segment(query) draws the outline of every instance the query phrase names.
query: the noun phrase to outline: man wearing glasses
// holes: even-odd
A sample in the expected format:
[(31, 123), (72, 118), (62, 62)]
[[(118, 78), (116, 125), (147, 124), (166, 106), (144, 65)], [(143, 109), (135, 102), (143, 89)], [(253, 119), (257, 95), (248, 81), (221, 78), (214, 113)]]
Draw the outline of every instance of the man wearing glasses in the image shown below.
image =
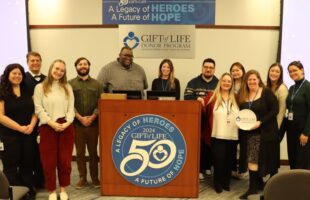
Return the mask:
[(126, 46), (122, 48), (116, 61), (113, 61), (109, 63), (101, 69), (97, 78), (97, 79), (103, 86), (104, 91), (107, 92), (112, 93), (113, 90), (138, 90), (142, 91), (148, 87), (146, 75), (144, 69), (139, 65), (133, 62), (133, 53), (130, 47)]
[(185, 100), (197, 100), (198, 97), (203, 97), (203, 98), (207, 95), (209, 91), (213, 91), (215, 88), (218, 82), (218, 78), (214, 76), (215, 70), (215, 62), (212, 58), (208, 58), (203, 61), (202, 69), (202, 73), (198, 76), (189, 81), (185, 90), (184, 97)]
[[(208, 93), (208, 92), (212, 91), (216, 88), (218, 81), (218, 77), (214, 76), (215, 70), (215, 62), (212, 58), (208, 58), (203, 61), (202, 68), (202, 73), (188, 82), (187, 86), (184, 93), (184, 100), (196, 100), (200, 97), (204, 98)], [(212, 156), (210, 145), (206, 143), (206, 139), (203, 133), (201, 136), (200, 165), (200, 170), (199, 179), (202, 180), (204, 179), (204, 174), (211, 176)], [(202, 115), (201, 122), (202, 128), (202, 132), (204, 132), (204, 127), (206, 120), (204, 115)]]

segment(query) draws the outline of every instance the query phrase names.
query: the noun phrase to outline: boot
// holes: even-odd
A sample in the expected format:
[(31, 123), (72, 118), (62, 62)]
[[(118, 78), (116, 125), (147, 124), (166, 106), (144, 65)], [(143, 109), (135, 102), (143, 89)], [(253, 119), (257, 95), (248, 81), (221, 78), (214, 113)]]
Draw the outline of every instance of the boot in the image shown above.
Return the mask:
[(251, 171), (250, 169), (249, 173), (250, 177), (249, 179), (250, 183), (249, 184), (249, 188), (244, 194), (239, 197), (239, 199), (244, 199), (244, 200), (248, 199), (248, 196), (253, 194), (257, 194), (258, 192), (258, 172), (256, 171)]
[(263, 191), (265, 186), (265, 182), (264, 182), (262, 177), (258, 177), (257, 181), (258, 179), (258, 189), (262, 191)]

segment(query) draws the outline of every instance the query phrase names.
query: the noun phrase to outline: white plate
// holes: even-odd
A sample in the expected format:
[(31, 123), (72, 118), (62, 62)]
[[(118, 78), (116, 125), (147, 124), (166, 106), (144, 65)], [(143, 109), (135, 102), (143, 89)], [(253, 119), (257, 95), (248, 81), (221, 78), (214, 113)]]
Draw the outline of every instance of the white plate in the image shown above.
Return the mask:
[(255, 113), (252, 110), (248, 109), (244, 109), (239, 111), (237, 116), (236, 119), (236, 124), (240, 129), (245, 130), (250, 130), (255, 124), (257, 120)]

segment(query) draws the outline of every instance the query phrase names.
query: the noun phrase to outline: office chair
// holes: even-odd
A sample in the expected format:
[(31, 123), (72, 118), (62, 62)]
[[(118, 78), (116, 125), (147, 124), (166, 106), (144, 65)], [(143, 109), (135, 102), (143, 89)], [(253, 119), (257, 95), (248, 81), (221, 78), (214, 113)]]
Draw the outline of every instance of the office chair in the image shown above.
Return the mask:
[(23, 198), (27, 193), (29, 190), (27, 187), (23, 186), (10, 186), (8, 181), (4, 173), (0, 170), (0, 200), (19, 200)]
[(310, 170), (298, 169), (293, 169), (295, 170), (290, 170), (283, 172), (278, 173), (269, 179), (266, 184), (263, 192), (263, 196), (259, 195), (250, 195), (247, 200), (257, 200), (261, 199), (268, 200), (310, 200)]

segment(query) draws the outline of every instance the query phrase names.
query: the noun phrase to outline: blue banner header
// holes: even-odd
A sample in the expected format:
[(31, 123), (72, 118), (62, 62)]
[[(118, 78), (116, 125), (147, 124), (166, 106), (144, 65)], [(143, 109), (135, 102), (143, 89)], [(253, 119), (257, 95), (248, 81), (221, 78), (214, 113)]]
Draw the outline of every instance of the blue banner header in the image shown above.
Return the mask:
[(190, 1), (186, 0), (103, 0), (103, 24), (202, 24), (213, 25), (215, 22), (215, 0), (194, 0)]

